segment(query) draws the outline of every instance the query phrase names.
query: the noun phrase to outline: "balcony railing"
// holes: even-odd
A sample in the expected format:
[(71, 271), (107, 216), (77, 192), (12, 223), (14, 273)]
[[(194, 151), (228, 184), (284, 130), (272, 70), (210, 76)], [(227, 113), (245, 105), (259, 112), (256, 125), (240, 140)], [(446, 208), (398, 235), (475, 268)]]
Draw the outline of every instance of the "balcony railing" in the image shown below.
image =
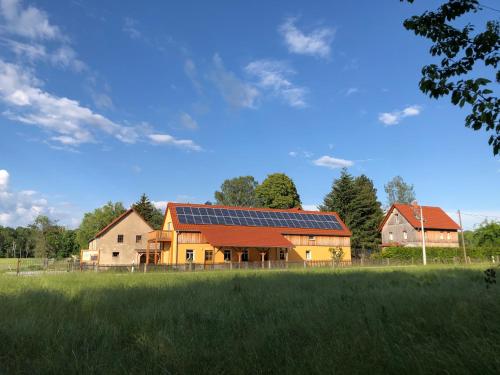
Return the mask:
[(161, 241), (167, 242), (172, 241), (173, 235), (173, 231), (168, 231), (156, 230), (148, 233), (147, 237), (148, 241), (156, 241), (163, 242)]

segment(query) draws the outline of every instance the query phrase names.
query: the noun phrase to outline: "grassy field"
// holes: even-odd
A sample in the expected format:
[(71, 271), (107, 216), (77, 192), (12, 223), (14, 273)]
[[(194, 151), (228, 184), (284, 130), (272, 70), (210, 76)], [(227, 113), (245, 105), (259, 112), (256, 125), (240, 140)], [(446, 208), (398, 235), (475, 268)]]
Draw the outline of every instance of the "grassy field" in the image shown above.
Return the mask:
[(209, 272), (193, 274), (117, 274), (73, 273), (35, 277), (0, 276), (0, 373), (47, 373), (121, 374), (125, 373), (242, 374), (278, 373), (295, 374), (324, 373), (411, 373), (500, 374), (500, 284), (486, 290), (481, 268), (410, 268), (398, 269), (231, 272)]

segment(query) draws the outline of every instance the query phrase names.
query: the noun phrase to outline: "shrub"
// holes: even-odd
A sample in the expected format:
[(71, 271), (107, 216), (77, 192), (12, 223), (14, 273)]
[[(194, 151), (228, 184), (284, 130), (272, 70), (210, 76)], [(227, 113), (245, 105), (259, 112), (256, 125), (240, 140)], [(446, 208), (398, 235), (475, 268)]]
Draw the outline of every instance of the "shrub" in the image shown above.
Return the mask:
[[(374, 258), (386, 258), (402, 260), (421, 259), (422, 257), (422, 247), (386, 247), (379, 253), (373, 255)], [(438, 247), (426, 247), (426, 254), (428, 259), (442, 259), (463, 258), (463, 248)], [(493, 247), (489, 248), (483, 247), (469, 247), (471, 248), (466, 248), (467, 256), (471, 258), (489, 258), (492, 256), (500, 256), (500, 247), (495, 248)]]

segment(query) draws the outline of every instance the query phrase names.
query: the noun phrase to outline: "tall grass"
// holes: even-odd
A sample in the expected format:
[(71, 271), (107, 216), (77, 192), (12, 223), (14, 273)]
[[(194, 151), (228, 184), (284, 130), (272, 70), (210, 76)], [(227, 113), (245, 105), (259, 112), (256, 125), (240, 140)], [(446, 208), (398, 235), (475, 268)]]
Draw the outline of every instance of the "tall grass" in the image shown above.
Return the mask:
[(83, 373), (87, 374), (166, 373), (260, 374), (265, 373), (307, 374), (312, 373), (500, 373), (500, 285), (486, 290), (481, 269), (431, 267), (426, 270), (415, 268), (400, 270), (319, 270), (297, 271), (213, 272), (190, 274), (97, 274), (89, 273), (31, 277), (0, 276), (0, 373)]

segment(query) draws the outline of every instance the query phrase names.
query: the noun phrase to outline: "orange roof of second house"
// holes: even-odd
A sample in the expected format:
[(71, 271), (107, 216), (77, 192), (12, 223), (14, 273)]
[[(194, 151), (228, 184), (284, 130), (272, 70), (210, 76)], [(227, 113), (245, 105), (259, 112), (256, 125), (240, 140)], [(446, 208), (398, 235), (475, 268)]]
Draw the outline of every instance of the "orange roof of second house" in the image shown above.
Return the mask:
[[(258, 242), (267, 247), (289, 247), (291, 244), (282, 235), (287, 234), (318, 235), (335, 236), (350, 236), (351, 233), (336, 212), (303, 211), (298, 209), (277, 209), (212, 205), (180, 203), (175, 203), (169, 202), (166, 209), (170, 210), (174, 229), (182, 231), (195, 231), (202, 232), (208, 239), (212, 239), (211, 243), (217, 243), (222, 246), (250, 246), (251, 243)], [(340, 229), (309, 228), (280, 226), (238, 225), (208, 224), (202, 224), (182, 223), (179, 219), (177, 211), (177, 207), (184, 207), (246, 211), (277, 212), (333, 216), (332, 217), (338, 222)]]
[[(424, 225), (424, 229), (458, 230), (461, 227), (447, 215), (440, 207), (422, 206)], [(391, 206), (379, 228), (382, 228), (389, 217), (392, 211), (396, 208), (407, 221), (415, 228), (420, 228), (420, 206), (413, 207), (412, 205), (402, 204), (395, 203)], [(417, 212), (414, 212), (416, 208)]]

